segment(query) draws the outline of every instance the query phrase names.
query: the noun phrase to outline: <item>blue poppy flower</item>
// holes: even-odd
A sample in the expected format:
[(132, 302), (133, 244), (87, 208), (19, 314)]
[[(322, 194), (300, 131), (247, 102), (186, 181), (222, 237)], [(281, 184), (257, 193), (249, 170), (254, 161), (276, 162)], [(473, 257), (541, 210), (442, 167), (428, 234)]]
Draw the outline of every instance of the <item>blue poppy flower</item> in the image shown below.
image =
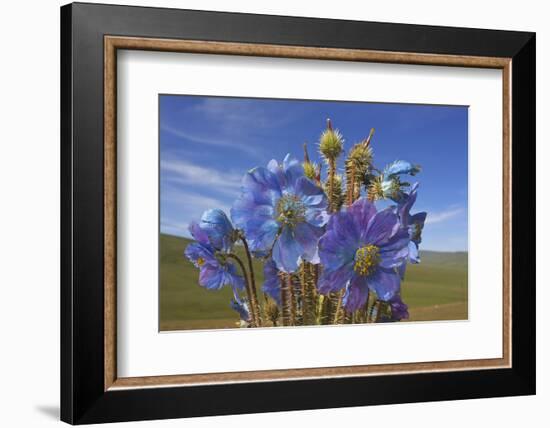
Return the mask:
[(250, 323), (251, 319), (250, 311), (249, 308), (248, 303), (243, 301), (239, 299), (237, 295), (236, 294), (235, 298), (231, 299), (230, 304), (231, 308), (236, 311), (239, 315), (241, 320), (247, 323)]
[(383, 197), (389, 198), (397, 202), (401, 202), (406, 195), (406, 193), (401, 189), (408, 184), (401, 182), (400, 177), (402, 175), (408, 175), (415, 176), (421, 169), (419, 165), (415, 165), (407, 161), (401, 160), (396, 160), (384, 168), (381, 178), (381, 190)]
[(285, 272), (293, 272), (297, 270), (301, 259), (315, 264), (319, 262), (317, 241), (323, 233), (323, 227), (328, 220), (327, 207), (327, 199), (322, 189), (304, 175), (303, 168), (299, 162), (287, 155), (281, 165), (272, 159), (266, 167), (258, 167), (251, 170), (244, 176), (242, 184), (242, 193), (233, 206), (231, 213), (232, 220), (237, 227), (243, 230), (253, 252), (262, 254), (271, 253), (277, 268)]
[(200, 229), (205, 232), (211, 245), (217, 250), (226, 252), (230, 251), (237, 238), (237, 233), (227, 216), (221, 209), (209, 209), (203, 213), (199, 225)]
[(411, 188), (410, 192), (397, 207), (397, 210), (402, 226), (406, 228), (409, 232), (410, 237), (409, 250), (409, 261), (412, 263), (420, 263), (419, 252), (419, 246), (422, 240), (421, 236), (427, 215), (427, 212), (422, 212), (411, 215), (410, 210), (416, 201), (419, 184), (415, 183)]
[(421, 169), (419, 165), (415, 165), (407, 161), (401, 160), (397, 160), (389, 164), (385, 167), (383, 172), (384, 176), (389, 178), (399, 176), (404, 174), (413, 176), (417, 174)]
[(406, 260), (408, 254), (409, 232), (402, 228), (398, 217), (391, 207), (378, 212), (373, 203), (362, 197), (346, 210), (333, 214), (328, 223), (326, 232), (319, 241), (319, 253), (323, 270), (318, 285), (319, 291), (324, 294), (338, 291), (346, 287), (346, 291), (343, 304), (348, 312), (353, 312), (365, 304), (369, 290), (374, 291), (380, 300), (388, 301), (400, 291), (400, 278), (395, 269)]
[(189, 226), (189, 230), (195, 241), (188, 245), (185, 250), (185, 256), (200, 270), (199, 277), (199, 284), (204, 287), (211, 290), (220, 290), (224, 285), (228, 285), (236, 289), (244, 289), (244, 280), (242, 276), (238, 275), (236, 267), (227, 257), (227, 253), (223, 251), (216, 249), (210, 240), (209, 233), (203, 229), (197, 223), (193, 223)]
[(264, 282), (262, 286), (262, 291), (268, 295), (280, 305), (281, 305), (281, 287), (279, 275), (279, 271), (275, 263), (271, 258), (265, 262), (264, 267)]

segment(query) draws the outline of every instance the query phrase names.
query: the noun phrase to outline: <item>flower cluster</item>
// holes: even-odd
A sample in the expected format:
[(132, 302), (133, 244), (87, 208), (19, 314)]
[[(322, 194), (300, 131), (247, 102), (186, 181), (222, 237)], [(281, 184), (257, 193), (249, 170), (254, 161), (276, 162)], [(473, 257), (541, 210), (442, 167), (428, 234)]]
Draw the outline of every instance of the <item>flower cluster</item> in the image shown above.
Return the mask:
[[(219, 209), (206, 210), (199, 222), (192, 223), (189, 230), (194, 240), (185, 250), (185, 255), (199, 270), (199, 285), (213, 291), (228, 285), (234, 292), (230, 305), (238, 314), (242, 326), (330, 324), (398, 321), (408, 318), (408, 308), (401, 298), (401, 286), (408, 263), (420, 263), (419, 248), (426, 212), (410, 214), (417, 197), (418, 183), (410, 184), (401, 180), (403, 176), (415, 176), (421, 168), (401, 159), (380, 170), (373, 165), (372, 130), (367, 138), (351, 147), (345, 160), (345, 175), (337, 172), (337, 160), (345, 152), (343, 135), (329, 121), (319, 140), (319, 152), (328, 168), (325, 180), (321, 178), (321, 166), (311, 162), (304, 145), (304, 163), (287, 155), (281, 163), (273, 159), (266, 165), (253, 168), (244, 175), (240, 195), (231, 207), (230, 218)], [(263, 300), (257, 297), (253, 259), (260, 260), (264, 265)], [(388, 200), (391, 204), (382, 210), (377, 207), (378, 201)]]

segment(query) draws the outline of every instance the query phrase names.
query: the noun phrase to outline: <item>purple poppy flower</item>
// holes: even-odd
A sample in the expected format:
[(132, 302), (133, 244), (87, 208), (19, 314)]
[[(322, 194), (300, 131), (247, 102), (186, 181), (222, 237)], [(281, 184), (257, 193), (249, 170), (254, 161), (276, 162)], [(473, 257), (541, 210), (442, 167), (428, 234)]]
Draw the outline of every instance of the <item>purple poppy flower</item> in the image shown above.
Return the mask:
[(199, 280), (199, 284), (208, 289), (217, 290), (226, 285), (233, 287), (233, 289), (244, 289), (244, 281), (242, 276), (238, 275), (236, 267), (227, 257), (226, 252), (220, 251), (215, 248), (210, 241), (209, 234), (196, 223), (192, 223), (189, 228), (190, 233), (196, 241), (188, 245), (185, 251), (185, 255), (196, 267), (200, 269)]
[(264, 282), (262, 286), (262, 291), (268, 295), (280, 305), (281, 305), (281, 294), (279, 272), (275, 263), (272, 259), (270, 259), (264, 263)]
[(398, 204), (397, 211), (401, 221), (402, 226), (406, 228), (409, 232), (410, 237), (409, 250), (409, 261), (412, 263), (419, 263), (420, 261), (418, 248), (421, 241), (421, 235), (425, 222), (427, 216), (427, 212), (422, 212), (411, 215), (410, 210), (415, 202), (417, 197), (417, 190), (420, 184), (416, 183), (411, 188), (410, 192), (404, 199), (402, 203)]
[(297, 271), (301, 259), (315, 264), (319, 262), (317, 242), (323, 232), (323, 227), (328, 220), (327, 207), (327, 199), (322, 189), (304, 175), (303, 168), (299, 162), (287, 155), (281, 165), (274, 160), (270, 161), (267, 167), (258, 167), (251, 170), (244, 176), (242, 184), (242, 194), (232, 207), (231, 214), (234, 224), (244, 231), (252, 251), (256, 253), (265, 254), (271, 251), (272, 257), (278, 269), (287, 272)]
[(395, 269), (406, 260), (408, 253), (409, 232), (400, 225), (399, 218), (391, 207), (377, 212), (376, 207), (365, 198), (361, 198), (345, 211), (341, 211), (331, 216), (325, 233), (319, 241), (319, 250), (323, 271), (318, 284), (319, 291), (324, 294), (341, 290), (346, 287), (344, 306), (348, 312), (353, 312), (365, 304), (369, 290), (374, 291), (380, 300), (388, 301), (400, 291), (400, 278)]

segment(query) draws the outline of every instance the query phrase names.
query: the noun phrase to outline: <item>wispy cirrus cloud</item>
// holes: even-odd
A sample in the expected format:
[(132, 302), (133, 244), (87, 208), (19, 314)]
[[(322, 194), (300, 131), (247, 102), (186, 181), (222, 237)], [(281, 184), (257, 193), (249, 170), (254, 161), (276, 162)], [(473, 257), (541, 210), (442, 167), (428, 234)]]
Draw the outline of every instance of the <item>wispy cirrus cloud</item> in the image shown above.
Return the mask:
[(217, 137), (203, 135), (199, 135), (165, 124), (161, 124), (161, 130), (181, 139), (191, 142), (213, 147), (233, 149), (244, 152), (254, 157), (258, 156), (258, 148), (251, 144), (244, 143), (235, 138), (233, 138), (227, 135), (221, 135)]
[(280, 109), (274, 110), (273, 105), (269, 106), (255, 99), (238, 99), (227, 97), (209, 97), (202, 99), (200, 103), (192, 107), (192, 111), (211, 118), (215, 120), (218, 125), (230, 132), (234, 132), (245, 131), (246, 133), (269, 130), (286, 126), (289, 122), (297, 120), (296, 111), (291, 114), (282, 114)]
[(214, 169), (196, 165), (196, 164), (179, 159), (167, 160), (163, 159), (160, 164), (162, 176), (168, 181), (181, 185), (198, 186), (224, 190), (239, 190), (241, 185), (242, 174), (231, 172), (222, 172)]
[(432, 224), (441, 223), (458, 216), (464, 213), (465, 209), (462, 207), (453, 206), (443, 211), (435, 212), (429, 212), (426, 220), (426, 224)]

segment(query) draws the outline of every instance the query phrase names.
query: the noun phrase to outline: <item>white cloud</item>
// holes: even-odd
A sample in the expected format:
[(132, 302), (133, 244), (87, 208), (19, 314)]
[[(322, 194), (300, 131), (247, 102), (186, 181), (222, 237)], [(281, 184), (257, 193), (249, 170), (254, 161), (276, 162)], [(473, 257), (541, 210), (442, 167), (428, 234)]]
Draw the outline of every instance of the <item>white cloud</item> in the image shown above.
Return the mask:
[(426, 224), (431, 224), (440, 223), (446, 221), (455, 217), (463, 213), (465, 208), (457, 207), (456, 206), (440, 212), (429, 212), (426, 219)]
[(169, 126), (165, 124), (161, 124), (161, 130), (169, 133), (179, 138), (196, 143), (211, 146), (233, 149), (244, 152), (255, 157), (259, 157), (257, 145), (243, 143), (237, 138), (233, 138), (229, 136), (209, 137), (198, 135)]
[(218, 97), (207, 97), (202, 99), (200, 103), (192, 108), (193, 110), (201, 114), (209, 116), (216, 123), (228, 132), (232, 133), (242, 131), (250, 132), (252, 130), (256, 131), (276, 128), (286, 124), (290, 121), (296, 119), (295, 115), (280, 114), (283, 113), (278, 108), (275, 115), (271, 108), (260, 102), (255, 99), (241, 99)]
[(199, 186), (204, 186), (216, 189), (234, 190), (236, 191), (240, 189), (242, 176), (244, 175), (232, 172), (221, 172), (217, 170), (196, 165), (192, 163), (181, 160), (161, 160), (161, 171), (167, 175), (162, 177), (176, 184)]
[(192, 221), (199, 221), (204, 211), (208, 209), (217, 208), (222, 210), (229, 215), (230, 211), (230, 205), (223, 201), (215, 198), (194, 193), (191, 191), (184, 191), (170, 187), (162, 189), (161, 224), (161, 231), (165, 233), (189, 237), (188, 226)]

